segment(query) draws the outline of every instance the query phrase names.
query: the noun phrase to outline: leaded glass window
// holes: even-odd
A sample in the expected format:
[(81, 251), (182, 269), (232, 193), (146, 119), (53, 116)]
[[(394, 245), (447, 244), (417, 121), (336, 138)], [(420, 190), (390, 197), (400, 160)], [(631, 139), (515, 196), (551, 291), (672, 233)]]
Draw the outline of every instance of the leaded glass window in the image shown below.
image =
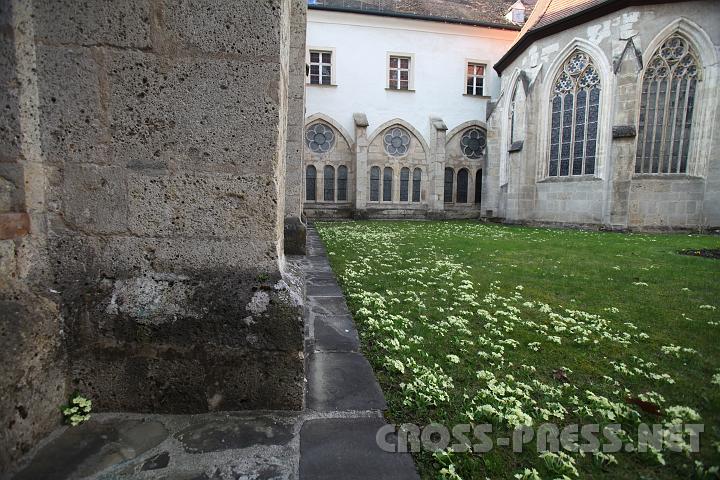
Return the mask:
[(599, 74), (588, 54), (577, 51), (569, 57), (555, 81), (551, 103), (551, 122), (549, 176), (560, 176), (594, 174), (595, 167), (599, 112), (599, 103), (601, 87)]
[(347, 191), (348, 171), (347, 167), (343, 165), (338, 167), (337, 190), (337, 201), (347, 201)]
[(486, 135), (485, 131), (478, 128), (472, 128), (465, 131), (461, 137), (461, 147), (463, 155), (471, 159), (477, 159), (482, 157), (486, 144)]
[(482, 169), (479, 169), (476, 173), (475, 181), (474, 202), (475, 204), (480, 205), (481, 201), (482, 185)]
[(699, 71), (698, 57), (688, 40), (677, 34), (668, 38), (656, 51), (648, 64), (643, 77), (636, 155), (635, 172), (660, 174), (677, 173), (687, 173), (691, 131)]
[(421, 198), (421, 188), (422, 170), (419, 168), (415, 168), (413, 172), (412, 198), (412, 202), (420, 202)]
[(400, 202), (407, 202), (409, 197), (409, 180), (410, 172), (409, 168), (405, 167), (401, 169), (400, 178)]
[(444, 173), (444, 203), (452, 203), (453, 194), (454, 172), (452, 168), (446, 166)]
[(370, 173), (370, 201), (379, 201), (380, 181), (380, 168), (376, 166), (372, 166)]
[(322, 123), (315, 123), (307, 128), (305, 138), (307, 147), (313, 152), (321, 154), (326, 153), (331, 149), (335, 141), (335, 134), (332, 128)]
[(310, 164), (306, 169), (306, 200), (311, 201), (316, 201), (316, 179), (317, 175), (316, 168)]
[(334, 201), (335, 185), (335, 172), (334, 167), (328, 165), (324, 167), (324, 193), (323, 197), (325, 201)]
[(410, 133), (402, 127), (394, 127), (385, 132), (383, 137), (384, 147), (387, 154), (398, 157), (406, 155), (408, 153), (410, 142)]
[(457, 177), (457, 182), (456, 203), (467, 203), (468, 195), (468, 179), (469, 175), (467, 169), (464, 168), (459, 170)]
[(385, 167), (383, 174), (383, 201), (392, 201), (392, 191), (393, 175), (393, 171), (391, 167)]

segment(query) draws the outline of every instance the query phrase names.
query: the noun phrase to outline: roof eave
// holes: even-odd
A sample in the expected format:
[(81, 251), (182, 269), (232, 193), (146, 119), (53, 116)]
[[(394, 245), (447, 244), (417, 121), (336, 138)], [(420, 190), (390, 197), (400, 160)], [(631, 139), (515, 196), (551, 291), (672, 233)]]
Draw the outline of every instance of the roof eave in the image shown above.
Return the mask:
[(677, 0), (609, 0), (566, 17), (544, 26), (536, 29), (532, 29), (522, 36), (518, 42), (513, 45), (493, 67), (500, 76), (503, 70), (523, 52), (528, 47), (535, 41), (558, 32), (578, 25), (625, 8), (639, 5), (671, 3)]
[(390, 12), (366, 10), (346, 7), (342, 7), (326, 6), (309, 4), (308, 8), (314, 10), (339, 12), (398, 18), (454, 24), (517, 31), (522, 27), (512, 24), (505, 24), (459, 19), (421, 15), (397, 12)]

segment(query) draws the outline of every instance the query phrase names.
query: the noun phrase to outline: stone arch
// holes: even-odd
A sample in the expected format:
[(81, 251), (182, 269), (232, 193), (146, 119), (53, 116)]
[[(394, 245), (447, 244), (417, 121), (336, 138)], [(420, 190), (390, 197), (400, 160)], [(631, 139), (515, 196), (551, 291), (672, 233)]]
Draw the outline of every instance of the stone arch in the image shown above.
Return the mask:
[(611, 152), (612, 110), (613, 93), (615, 89), (615, 79), (611, 65), (605, 53), (596, 45), (585, 39), (573, 38), (555, 57), (549, 65), (544, 76), (540, 92), (540, 110), (537, 118), (538, 123), (536, 179), (540, 180), (547, 176), (549, 160), (550, 114), (551, 96), (553, 86), (557, 76), (567, 59), (576, 51), (581, 51), (590, 57), (600, 76), (600, 91), (598, 129), (595, 170), (593, 176), (600, 178), (604, 178)]
[(428, 144), (420, 132), (409, 123), (399, 118), (395, 118), (384, 123), (377, 127), (368, 138), (368, 145), (372, 144), (377, 136), (392, 126), (400, 126), (406, 129), (419, 141), (424, 153), (426, 157), (429, 155), (430, 151)]
[(306, 117), (303, 131), (309, 126), (313, 123), (317, 121), (321, 121), (326, 123), (333, 127), (344, 139), (348, 145), (351, 150), (354, 148), (354, 141), (350, 135), (341, 124), (336, 121), (331, 117), (325, 114), (319, 112)]
[(710, 37), (699, 25), (685, 17), (681, 17), (668, 24), (658, 32), (648, 44), (643, 53), (643, 74), (638, 76), (636, 91), (636, 96), (638, 103), (636, 123), (640, 114), (640, 102), (645, 68), (655, 53), (665, 40), (674, 34), (679, 34), (687, 39), (691, 44), (701, 64), (700, 71), (701, 77), (695, 103), (696, 108), (694, 122), (698, 128), (691, 128), (691, 135), (687, 174), (693, 176), (705, 176), (712, 150), (711, 146), (715, 123), (714, 113), (718, 107), (718, 99), (713, 91), (720, 80), (720, 69), (715, 47)]
[(446, 144), (450, 142), (456, 135), (471, 127), (475, 127), (479, 128), (483, 130), (487, 133), (488, 128), (486, 122), (478, 120), (469, 120), (458, 125), (449, 131), (446, 136)]

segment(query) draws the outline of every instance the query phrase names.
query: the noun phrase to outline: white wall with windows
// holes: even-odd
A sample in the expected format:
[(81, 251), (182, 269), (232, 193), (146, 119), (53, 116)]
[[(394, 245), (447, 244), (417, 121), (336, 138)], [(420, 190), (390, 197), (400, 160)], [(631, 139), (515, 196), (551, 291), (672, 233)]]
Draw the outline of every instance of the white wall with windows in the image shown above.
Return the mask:
[[(488, 100), (499, 93), (499, 80), (492, 66), (505, 52), (517, 35), (518, 31), (487, 28), (420, 20), (309, 9), (307, 30), (308, 62), (312, 70), (307, 80), (306, 97), (306, 115), (322, 113), (333, 118), (351, 133), (354, 128), (352, 116), (355, 111), (367, 114), (369, 132), (390, 119), (401, 118), (409, 123), (428, 139), (431, 134), (430, 116), (442, 118), (449, 129), (469, 120), (485, 120)], [(313, 55), (313, 52), (331, 52), (331, 84), (327, 84), (327, 55)], [(314, 68), (310, 55), (323, 61)]]

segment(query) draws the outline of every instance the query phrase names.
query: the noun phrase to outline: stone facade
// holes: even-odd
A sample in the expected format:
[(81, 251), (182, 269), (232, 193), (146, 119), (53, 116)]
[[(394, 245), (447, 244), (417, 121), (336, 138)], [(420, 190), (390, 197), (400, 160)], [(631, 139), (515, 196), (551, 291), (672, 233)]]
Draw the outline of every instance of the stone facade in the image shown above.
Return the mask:
[(300, 409), (303, 401), (302, 320), (296, 297), (284, 281), (284, 219), (300, 217), (300, 199), (303, 69), (291, 56), (304, 55), (305, 4), (301, 1), (178, 2), (174, 1), (100, 2), (6, 0), (0, 3), (1, 93), (4, 112), (0, 125), (0, 346), (5, 367), (0, 404), (0, 471), (14, 461), (60, 421), (59, 407), (75, 389), (92, 399), (94, 410), (182, 413), (258, 408)]
[[(621, 10), (536, 40), (502, 70), (502, 91), (489, 121), (488, 186), (483, 194), (483, 208), (493, 209), (508, 222), (518, 222), (591, 225), (615, 229), (663, 230), (670, 229), (712, 229), (720, 227), (720, 164), (716, 153), (720, 144), (715, 132), (718, 127), (718, 51), (720, 47), (720, 11), (714, 1), (690, 1), (638, 6)], [(674, 35), (682, 36), (696, 53), (699, 69), (686, 173), (635, 173), (643, 79), (652, 58), (664, 41)], [(601, 85), (596, 166), (594, 173), (587, 175), (548, 176), (551, 88), (564, 61), (575, 52), (587, 53), (597, 68)], [(515, 115), (515, 138), (510, 137), (510, 121), (513, 103)]]
[[(482, 168), (485, 163), (484, 153), (473, 159), (464, 154), (461, 142), (464, 134), (472, 130), (486, 135), (485, 122), (475, 121), (464, 122), (446, 136), (447, 127), (441, 119), (433, 119), (431, 123), (435, 135), (432, 144), (428, 144), (420, 132), (402, 119), (391, 120), (379, 126), (369, 136), (367, 117), (363, 114), (355, 114), (355, 139), (333, 119), (321, 113), (306, 118), (305, 167), (305, 214), (311, 218), (339, 219), (344, 218), (476, 218), (480, 216), (481, 206), (475, 199), (476, 179), (482, 179)], [(309, 144), (317, 124), (332, 131), (335, 139), (331, 148), (326, 152), (313, 151)], [(406, 151), (399, 155), (389, 153), (385, 143), (385, 137), (394, 131), (403, 131), (410, 139)], [(347, 193), (342, 200), (338, 199), (339, 182), (337, 173), (342, 166), (348, 169)], [(467, 175), (467, 187), (464, 199), (458, 196), (458, 175)], [(453, 182), (446, 187), (444, 177), (446, 168), (453, 169)], [(332, 177), (324, 175), (326, 169), (335, 172)], [(326, 185), (328, 180), (333, 182), (326, 195)], [(445, 196), (445, 188), (449, 188), (449, 201)], [(373, 171), (378, 172), (376, 180), (373, 179)]]

